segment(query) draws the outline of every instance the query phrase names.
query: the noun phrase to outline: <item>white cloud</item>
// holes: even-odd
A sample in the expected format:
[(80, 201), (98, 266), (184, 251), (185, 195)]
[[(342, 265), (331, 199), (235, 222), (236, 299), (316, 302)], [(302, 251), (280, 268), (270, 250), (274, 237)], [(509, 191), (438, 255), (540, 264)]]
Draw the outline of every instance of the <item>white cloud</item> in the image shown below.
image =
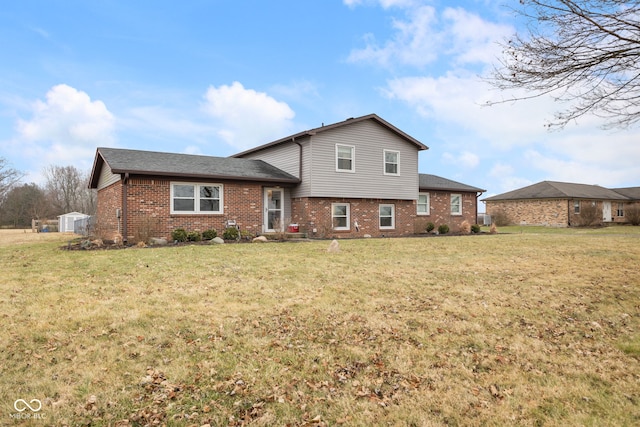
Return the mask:
[(102, 101), (92, 101), (88, 94), (64, 84), (60, 84), (51, 88), (46, 95), (46, 101), (38, 100), (31, 105), (32, 118), (28, 120), (17, 120), (17, 137), (13, 140), (14, 145), (22, 145), (24, 153), (39, 159), (40, 165), (53, 164), (73, 164), (77, 162), (82, 162), (81, 167), (89, 165), (97, 146), (113, 145), (115, 141), (114, 130), (115, 118)]
[(422, 67), (446, 56), (452, 64), (488, 64), (499, 54), (501, 48), (496, 42), (513, 33), (512, 27), (487, 21), (477, 15), (460, 8), (445, 8), (440, 14), (435, 7), (410, 1), (381, 1), (381, 7), (388, 8), (396, 5), (407, 13), (405, 19), (392, 19), (393, 36), (380, 44), (372, 33), (364, 36), (366, 47), (352, 51), (348, 59), (353, 62), (372, 62), (387, 67), (399, 65)]
[(210, 86), (205, 95), (206, 102), (203, 107), (204, 111), (217, 120), (218, 135), (230, 145), (240, 149), (244, 149), (265, 143), (283, 136), (291, 131), (292, 123), (295, 113), (286, 103), (278, 101), (265, 93), (245, 88), (240, 82), (234, 82), (231, 86), (223, 85), (218, 87)]
[(463, 151), (457, 155), (452, 154), (447, 152), (443, 153), (442, 159), (445, 164), (449, 164), (456, 165), (462, 168), (468, 169), (472, 169), (478, 166), (480, 160), (477, 154), (467, 151)]

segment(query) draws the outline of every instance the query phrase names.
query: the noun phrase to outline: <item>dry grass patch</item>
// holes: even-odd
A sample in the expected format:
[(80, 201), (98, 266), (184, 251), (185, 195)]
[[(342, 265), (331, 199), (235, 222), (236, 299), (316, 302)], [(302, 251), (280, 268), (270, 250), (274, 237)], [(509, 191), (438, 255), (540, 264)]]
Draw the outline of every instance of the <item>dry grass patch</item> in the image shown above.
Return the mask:
[(60, 242), (0, 246), (0, 266), (5, 275), (0, 286), (0, 309), (3, 327), (0, 333), (0, 424), (19, 424), (11, 416), (15, 399), (40, 399), (49, 425), (363, 425), (632, 425), (640, 423), (639, 315), (640, 241), (637, 235), (605, 235), (568, 232), (562, 236), (516, 234), (434, 238), (341, 240), (341, 253), (327, 253), (328, 242), (190, 246), (112, 251), (60, 251)]

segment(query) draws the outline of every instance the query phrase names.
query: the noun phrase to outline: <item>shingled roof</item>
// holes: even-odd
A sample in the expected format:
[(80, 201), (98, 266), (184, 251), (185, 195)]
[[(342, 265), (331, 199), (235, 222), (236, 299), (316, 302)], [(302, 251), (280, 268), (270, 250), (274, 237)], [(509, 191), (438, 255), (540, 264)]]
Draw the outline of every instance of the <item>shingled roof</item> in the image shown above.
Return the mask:
[(461, 183), (438, 176), (429, 174), (419, 174), (419, 191), (428, 190), (454, 191), (467, 192), (486, 192), (486, 190)]
[(255, 147), (234, 155), (231, 157), (239, 157), (268, 148), (305, 137), (313, 136), (319, 133), (364, 121), (371, 120), (386, 128), (411, 144), (415, 145), (418, 150), (427, 150), (428, 147), (406, 133), (391, 124), (375, 114), (370, 114), (360, 117), (347, 119), (343, 121), (300, 132), (277, 140), (257, 147)]
[(105, 163), (114, 174), (122, 174), (126, 173), (140, 175), (166, 176), (186, 178), (209, 179), (223, 179), (257, 181), (280, 183), (299, 183), (298, 178), (261, 160), (170, 153), (99, 147), (97, 152), (90, 179), (90, 188), (97, 188), (101, 168)]
[(628, 200), (628, 197), (613, 190), (596, 185), (581, 184), (550, 181), (544, 181), (522, 188), (483, 199), (483, 201), (517, 200), (526, 199), (578, 199), (601, 200)]

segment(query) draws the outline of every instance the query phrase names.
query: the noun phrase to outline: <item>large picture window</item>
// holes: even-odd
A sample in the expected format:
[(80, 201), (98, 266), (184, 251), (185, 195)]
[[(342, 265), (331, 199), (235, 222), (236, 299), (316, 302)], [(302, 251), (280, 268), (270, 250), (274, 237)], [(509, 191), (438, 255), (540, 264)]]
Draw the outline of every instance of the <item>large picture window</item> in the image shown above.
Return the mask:
[(417, 205), (417, 214), (420, 215), (429, 215), (430, 213), (430, 194), (428, 193), (419, 193), (419, 195)]
[(384, 175), (400, 175), (400, 153), (397, 151), (384, 150)]
[(379, 229), (395, 229), (395, 205), (391, 204), (380, 204), (379, 207)]
[(336, 170), (343, 172), (355, 172), (355, 147), (346, 145), (336, 144)]
[(221, 184), (203, 184), (181, 183), (171, 183), (171, 214), (215, 214), (222, 213), (222, 195), (223, 193)]
[(332, 206), (332, 225), (334, 230), (350, 230), (350, 205), (347, 203), (333, 203)]

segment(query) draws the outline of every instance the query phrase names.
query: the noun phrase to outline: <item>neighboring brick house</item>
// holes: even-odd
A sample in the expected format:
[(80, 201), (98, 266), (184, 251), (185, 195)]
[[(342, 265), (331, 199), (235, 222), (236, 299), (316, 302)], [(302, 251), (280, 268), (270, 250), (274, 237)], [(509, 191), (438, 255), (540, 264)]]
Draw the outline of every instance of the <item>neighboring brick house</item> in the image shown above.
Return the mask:
[(168, 237), (175, 228), (198, 231), (214, 228), (221, 231), (227, 220), (235, 220), (240, 227), (253, 235), (279, 231), (291, 224), (297, 224), (301, 232), (313, 237), (400, 236), (414, 234), (427, 216), (436, 224), (446, 223), (455, 231), (464, 218), (473, 225), (477, 211), (477, 198), (484, 190), (429, 175), (418, 175), (418, 153), (428, 147), (375, 115), (369, 115), (302, 132), (226, 158), (103, 148), (98, 147), (89, 186), (98, 190), (97, 226), (105, 236), (120, 234), (125, 240), (136, 241), (152, 237)]
[(481, 200), (486, 203), (486, 212), (493, 217), (500, 216), (505, 217), (509, 223), (527, 225), (542, 225), (563, 227), (581, 225), (589, 225), (590, 217), (594, 216), (594, 223), (627, 223), (624, 213), (627, 208), (638, 203), (640, 199), (640, 187), (634, 187), (622, 189), (608, 189), (597, 185), (593, 185), (548, 181), (544, 181), (532, 185)]

